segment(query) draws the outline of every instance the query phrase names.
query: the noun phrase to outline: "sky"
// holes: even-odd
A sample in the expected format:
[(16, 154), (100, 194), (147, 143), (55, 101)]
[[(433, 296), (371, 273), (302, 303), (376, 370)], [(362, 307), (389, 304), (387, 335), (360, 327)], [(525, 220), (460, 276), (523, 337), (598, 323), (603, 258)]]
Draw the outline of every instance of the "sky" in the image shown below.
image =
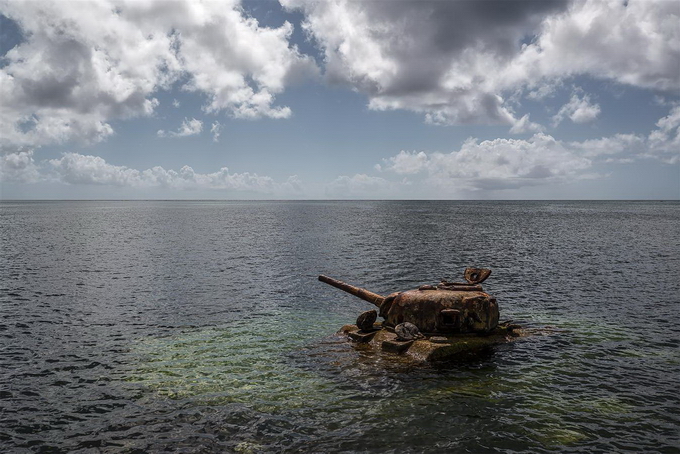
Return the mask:
[(170, 0), (28, 1), (0, 0), (0, 199), (680, 199), (680, 2), (663, 0), (565, 1), (561, 0), (361, 1), (328, 0), (192, 1)]

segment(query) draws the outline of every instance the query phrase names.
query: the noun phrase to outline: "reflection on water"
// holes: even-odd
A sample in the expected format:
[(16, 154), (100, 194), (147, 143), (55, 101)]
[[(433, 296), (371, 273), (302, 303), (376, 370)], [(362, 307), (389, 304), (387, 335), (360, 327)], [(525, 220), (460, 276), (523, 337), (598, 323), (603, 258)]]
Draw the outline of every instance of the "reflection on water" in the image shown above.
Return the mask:
[[(423, 452), (516, 450), (521, 452), (616, 451), (634, 450), (670, 452), (679, 445), (677, 382), (680, 370), (680, 335), (677, 312), (680, 284), (670, 277), (680, 272), (678, 219), (680, 207), (677, 203), (565, 202), (295, 202), (56, 202), (1, 204), (0, 393), (3, 402), (0, 447), (5, 451), (157, 451), (167, 449), (194, 452), (344, 451)], [(384, 294), (460, 275), (465, 266), (489, 266), (494, 272), (484, 287), (498, 298), (502, 316), (531, 328), (532, 336), (494, 348), (477, 357), (440, 365), (418, 365), (352, 345), (333, 333), (355, 318), (368, 304), (315, 281), (321, 272)]]

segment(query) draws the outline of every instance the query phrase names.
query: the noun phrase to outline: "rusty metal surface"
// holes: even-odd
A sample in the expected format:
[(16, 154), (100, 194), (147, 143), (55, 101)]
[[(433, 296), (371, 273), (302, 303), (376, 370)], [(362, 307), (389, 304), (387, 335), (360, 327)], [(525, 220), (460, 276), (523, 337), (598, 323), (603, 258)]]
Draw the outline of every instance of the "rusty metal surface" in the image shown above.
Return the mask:
[(384, 297), (380, 295), (362, 288), (354, 286), (338, 280), (323, 275), (319, 275), (318, 280), (340, 289), (356, 296), (379, 307), (383, 303)]
[(377, 311), (373, 310), (369, 310), (371, 311), (366, 311), (359, 315), (357, 319), (356, 324), (360, 330), (365, 331), (371, 331), (375, 322), (377, 319)]
[(475, 268), (467, 267), (464, 273), (464, 277), (467, 282), (471, 284), (480, 284), (486, 280), (491, 274), (491, 270), (482, 268)]
[[(392, 293), (386, 297), (323, 275), (319, 276), (319, 280), (354, 295), (379, 307), (379, 315), (385, 319), (384, 326), (393, 328), (404, 323), (411, 323), (424, 334), (444, 334), (469, 333), (488, 334), (498, 326), (499, 308), (495, 298), (484, 292), (479, 282), (484, 281), (491, 273), (489, 269), (467, 268), (465, 272), (466, 283), (454, 283), (443, 281), (437, 285), (424, 285), (415, 290)], [(364, 325), (365, 312), (357, 321), (360, 325)]]
[[(454, 283), (443, 281), (433, 289), (447, 290), (462, 291), (483, 291), (482, 285), (477, 285), (458, 283)], [(423, 289), (422, 287), (432, 287), (430, 286), (422, 286), (418, 289)], [(431, 290), (431, 288), (423, 288), (426, 290)]]
[(424, 333), (466, 333), (471, 332), (486, 333), (491, 331), (498, 325), (499, 312), (496, 300), (485, 292), (442, 290), (411, 290), (388, 296), (381, 307), (380, 316), (385, 317), (385, 326), (395, 326), (404, 322), (409, 322), (415, 325)]

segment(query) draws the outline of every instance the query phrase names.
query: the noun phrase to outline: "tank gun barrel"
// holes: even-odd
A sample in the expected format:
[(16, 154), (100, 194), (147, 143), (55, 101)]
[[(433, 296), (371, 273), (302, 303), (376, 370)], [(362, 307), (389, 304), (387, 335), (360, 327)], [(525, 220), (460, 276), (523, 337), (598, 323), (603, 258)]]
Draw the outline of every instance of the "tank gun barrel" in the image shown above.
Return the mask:
[(385, 297), (362, 288), (354, 286), (338, 280), (323, 275), (319, 275), (318, 280), (358, 297), (379, 307), (385, 299)]

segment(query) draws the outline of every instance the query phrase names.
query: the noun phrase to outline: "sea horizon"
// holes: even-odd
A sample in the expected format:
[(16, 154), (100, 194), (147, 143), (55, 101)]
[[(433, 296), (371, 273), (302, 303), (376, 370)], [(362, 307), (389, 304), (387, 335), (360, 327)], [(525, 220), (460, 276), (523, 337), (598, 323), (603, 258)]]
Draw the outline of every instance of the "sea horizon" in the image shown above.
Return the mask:
[(353, 202), (357, 201), (378, 202), (459, 202), (656, 202), (680, 202), (680, 198), (676, 199), (659, 199), (655, 198), (645, 199), (575, 199), (378, 199), (280, 199), (184, 199), (180, 198), (176, 199), (147, 199), (143, 198), (135, 199), (122, 199), (113, 198), (109, 199), (0, 199), (0, 203), (5, 202), (24, 202), (29, 201), (40, 202), (63, 201), (80, 201), (84, 202), (99, 201), (117, 201), (122, 202), (129, 201), (133, 202), (138, 201), (166, 201), (170, 202), (177, 201), (218, 202), (329, 202)]

